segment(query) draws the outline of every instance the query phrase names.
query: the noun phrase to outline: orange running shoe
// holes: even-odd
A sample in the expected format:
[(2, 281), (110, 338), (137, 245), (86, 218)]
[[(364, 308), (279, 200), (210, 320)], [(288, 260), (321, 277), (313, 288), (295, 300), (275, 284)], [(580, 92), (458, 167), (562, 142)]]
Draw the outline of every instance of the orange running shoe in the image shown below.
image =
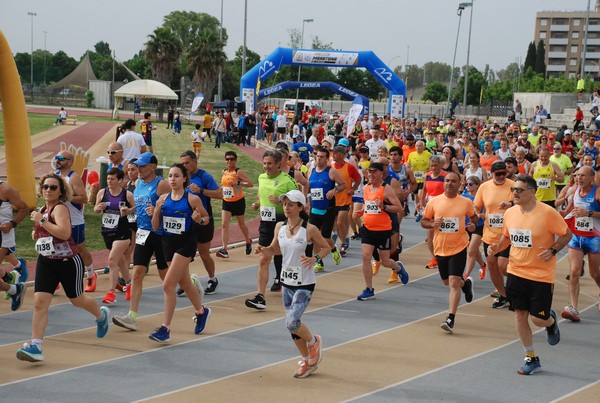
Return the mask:
[(438, 268), (438, 264), (436, 259), (434, 256), (429, 263), (425, 266), (428, 269), (436, 269)]
[(114, 291), (108, 291), (104, 298), (102, 299), (102, 303), (107, 304), (112, 304), (116, 302), (116, 296)]
[(481, 280), (485, 279), (486, 275), (487, 267), (485, 263), (480, 267), (479, 272), (479, 276), (480, 280)]
[(374, 276), (378, 273), (381, 263), (381, 262), (377, 260), (373, 260), (372, 263), (372, 275)]
[(94, 292), (96, 289), (98, 275), (95, 271), (94, 274), (95, 275), (91, 278), (88, 278), (87, 282), (87, 286), (86, 286), (84, 291), (87, 292)]

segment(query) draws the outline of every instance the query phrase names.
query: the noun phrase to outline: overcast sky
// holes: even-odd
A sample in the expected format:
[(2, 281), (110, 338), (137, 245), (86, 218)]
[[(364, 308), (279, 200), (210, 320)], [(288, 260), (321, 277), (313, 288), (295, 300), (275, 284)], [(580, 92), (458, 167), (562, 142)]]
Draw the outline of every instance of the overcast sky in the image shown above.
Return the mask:
[[(409, 63), (421, 66), (428, 61), (437, 61), (452, 64), (458, 21), (457, 11), (459, 0), (247, 0), (247, 47), (264, 57), (272, 52), (275, 47), (288, 45), (290, 28), (302, 29), (302, 19), (314, 19), (313, 23), (305, 23), (304, 43), (307, 48), (316, 35), (324, 43), (332, 43), (334, 48), (348, 50), (372, 50), (392, 68)], [(144, 47), (148, 35), (163, 22), (163, 17), (176, 10), (204, 12), (220, 18), (221, 0), (187, 0), (2, 0), (0, 4), (0, 27), (8, 41), (13, 53), (31, 51), (31, 17), (27, 12), (35, 12), (33, 19), (33, 49), (43, 49), (46, 36), (46, 49), (54, 53), (61, 49), (77, 60), (98, 41), (107, 41), (115, 52), (118, 60), (127, 60)], [(494, 70), (502, 69), (519, 57), (525, 58), (528, 43), (533, 40), (536, 12), (552, 10), (572, 11), (585, 10), (588, 0), (474, 0), (470, 64), (482, 70), (487, 63)], [(230, 37), (225, 51), (231, 59), (236, 49), (243, 44), (244, 20), (244, 0), (223, 0), (223, 25)], [(463, 12), (456, 62), (457, 67), (466, 64), (468, 30), (471, 10)], [(597, 0), (591, 0), (592, 10)]]

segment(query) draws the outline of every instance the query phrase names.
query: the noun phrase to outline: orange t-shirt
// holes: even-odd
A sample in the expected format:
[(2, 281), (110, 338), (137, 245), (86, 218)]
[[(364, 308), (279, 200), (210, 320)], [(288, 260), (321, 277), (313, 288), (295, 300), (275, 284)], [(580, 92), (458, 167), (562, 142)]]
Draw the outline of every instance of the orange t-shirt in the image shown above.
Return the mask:
[(485, 154), (485, 153), (480, 156), (480, 164), (482, 168), (483, 168), (490, 173), (490, 174), (487, 175), (491, 175), (491, 167), (493, 163), (497, 160), (496, 155), (492, 154), (489, 158)]
[(356, 167), (346, 162), (340, 167), (334, 162), (332, 165), (335, 169), (339, 171), (347, 187), (345, 191), (335, 194), (336, 206), (344, 206), (352, 204), (352, 196), (348, 193), (353, 187), (353, 182), (357, 183), (361, 181), (361, 177)]
[(403, 162), (406, 163), (410, 154), (411, 153), (416, 151), (416, 145), (415, 145), (412, 147), (408, 147), (407, 145), (403, 145), (402, 147), (403, 155)]
[(511, 240), (511, 246), (508, 267), (508, 273), (530, 280), (547, 283), (555, 283), (556, 257), (547, 262), (538, 258), (538, 254), (545, 248), (550, 248), (554, 245), (556, 236), (561, 236), (567, 233), (568, 227), (563, 217), (553, 208), (540, 202), (536, 202), (536, 206), (531, 212), (523, 213), (519, 206), (509, 208), (504, 215), (503, 235)]
[(443, 217), (444, 221), (434, 233), (433, 243), (434, 253), (437, 256), (450, 256), (455, 255), (467, 248), (469, 241), (469, 236), (465, 228), (465, 218), (475, 216), (475, 210), (471, 201), (465, 197), (459, 195), (453, 198), (448, 198), (445, 194), (441, 194), (428, 202), (423, 215), (427, 219), (434, 219)]
[(384, 231), (392, 229), (391, 219), (389, 214), (383, 211), (382, 207), (385, 199), (384, 192), (385, 184), (381, 184), (374, 192), (371, 184), (364, 187), (364, 206), (363, 223), (367, 230), (374, 231)]
[(484, 208), (486, 212), (486, 218), (484, 224), (483, 235), (482, 240), (489, 245), (497, 243), (502, 234), (503, 220), (505, 210), (499, 209), (499, 204), (503, 201), (508, 201), (514, 199), (510, 189), (513, 185), (514, 181), (506, 179), (503, 185), (496, 185), (493, 180), (487, 181), (481, 184), (475, 196), (474, 201), (475, 208), (479, 211)]

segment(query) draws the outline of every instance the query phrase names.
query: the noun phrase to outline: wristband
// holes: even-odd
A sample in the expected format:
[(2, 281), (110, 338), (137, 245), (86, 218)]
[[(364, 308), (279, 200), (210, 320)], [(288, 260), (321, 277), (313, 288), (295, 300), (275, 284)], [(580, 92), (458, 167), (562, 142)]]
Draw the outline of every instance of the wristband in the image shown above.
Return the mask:
[(322, 260), (320, 256), (317, 254), (316, 253), (313, 257), (317, 260), (315, 261), (320, 261)]
[(12, 220), (10, 220), (11, 225), (12, 223), (13, 228), (16, 228), (18, 224), (16, 221)]
[(555, 256), (558, 252), (559, 251), (555, 248), (554, 247), (550, 248), (550, 250), (553, 256)]

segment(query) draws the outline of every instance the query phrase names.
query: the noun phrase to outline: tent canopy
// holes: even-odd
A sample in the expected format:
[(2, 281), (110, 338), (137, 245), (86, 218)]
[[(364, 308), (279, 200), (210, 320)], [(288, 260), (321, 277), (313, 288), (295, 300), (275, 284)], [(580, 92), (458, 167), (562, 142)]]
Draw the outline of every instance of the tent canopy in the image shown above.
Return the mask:
[(88, 88), (88, 82), (91, 80), (97, 80), (92, 68), (89, 57), (89, 53), (86, 53), (84, 57), (80, 63), (73, 72), (56, 83), (47, 87), (51, 90), (57, 90), (74, 86), (75, 87), (79, 87), (85, 90)]
[(128, 97), (147, 98), (162, 99), (177, 100), (178, 98), (177, 94), (164, 84), (153, 80), (135, 80), (123, 86), (113, 93), (115, 97)]

